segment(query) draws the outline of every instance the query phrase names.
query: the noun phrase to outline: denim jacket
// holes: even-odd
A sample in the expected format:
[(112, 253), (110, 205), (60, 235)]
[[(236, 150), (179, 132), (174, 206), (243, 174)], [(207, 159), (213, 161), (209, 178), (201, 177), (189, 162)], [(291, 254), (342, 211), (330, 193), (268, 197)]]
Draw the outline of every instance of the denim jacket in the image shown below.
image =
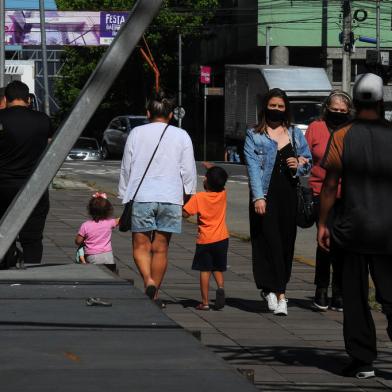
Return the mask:
[[(268, 192), (271, 177), (275, 163), (278, 147), (277, 142), (273, 140), (265, 133), (258, 133), (253, 129), (249, 129), (245, 140), (244, 153), (248, 171), (251, 193), (251, 197), (253, 201), (262, 198), (266, 199)], [(304, 176), (308, 175), (312, 166), (312, 157), (306, 140), (301, 130), (296, 127), (290, 127), (288, 130), (290, 141), (293, 145), (293, 138), (295, 141), (295, 149), (298, 156), (302, 156), (308, 159), (309, 163), (297, 167), (296, 177)]]

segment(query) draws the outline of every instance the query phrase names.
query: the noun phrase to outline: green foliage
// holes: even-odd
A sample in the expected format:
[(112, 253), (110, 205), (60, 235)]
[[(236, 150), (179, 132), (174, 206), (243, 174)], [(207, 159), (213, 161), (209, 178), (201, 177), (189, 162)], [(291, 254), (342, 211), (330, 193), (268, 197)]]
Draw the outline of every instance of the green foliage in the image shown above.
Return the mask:
[[(172, 67), (177, 62), (177, 41), (179, 33), (183, 34), (185, 42), (196, 39), (201, 35), (205, 24), (212, 16), (218, 4), (218, 0), (164, 0), (161, 10), (148, 30), (145, 35), (161, 74), (161, 85), (173, 90), (176, 83), (176, 67)], [(134, 113), (143, 110), (145, 97), (152, 90), (154, 79), (153, 72), (144, 62), (139, 53), (135, 50), (129, 63), (125, 68), (103, 103), (100, 107), (115, 115), (122, 112)], [(69, 111), (83, 86), (94, 69), (106, 48), (94, 48), (72, 47), (65, 50), (65, 64), (55, 86), (57, 100), (61, 108), (58, 115), (59, 119), (63, 118)], [(59, 10), (87, 10), (91, 11), (114, 10), (118, 11), (131, 10), (135, 0), (56, 0)]]

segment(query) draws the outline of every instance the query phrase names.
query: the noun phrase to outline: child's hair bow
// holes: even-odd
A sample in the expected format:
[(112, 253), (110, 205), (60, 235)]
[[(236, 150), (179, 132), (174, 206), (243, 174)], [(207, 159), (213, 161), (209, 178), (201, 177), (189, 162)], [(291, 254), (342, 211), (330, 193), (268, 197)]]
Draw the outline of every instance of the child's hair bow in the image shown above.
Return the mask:
[(107, 199), (107, 194), (105, 193), (97, 192), (91, 197), (96, 198), (100, 198)]

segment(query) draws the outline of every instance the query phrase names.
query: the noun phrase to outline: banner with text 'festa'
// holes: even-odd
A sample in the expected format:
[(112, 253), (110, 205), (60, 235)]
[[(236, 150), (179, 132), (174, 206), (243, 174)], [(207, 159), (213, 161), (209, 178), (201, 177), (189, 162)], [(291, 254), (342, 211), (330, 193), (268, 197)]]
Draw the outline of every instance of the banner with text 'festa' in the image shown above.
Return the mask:
[[(45, 16), (45, 25), (46, 29), (47, 45), (72, 46), (91, 46), (110, 45), (123, 23), (128, 19), (129, 12), (115, 12), (103, 11), (99, 12), (59, 11), (46, 11)], [(40, 15), (39, 11), (7, 10), (6, 15), (5, 33), (6, 41), (6, 45), (32, 46), (41, 44), (40, 19)]]

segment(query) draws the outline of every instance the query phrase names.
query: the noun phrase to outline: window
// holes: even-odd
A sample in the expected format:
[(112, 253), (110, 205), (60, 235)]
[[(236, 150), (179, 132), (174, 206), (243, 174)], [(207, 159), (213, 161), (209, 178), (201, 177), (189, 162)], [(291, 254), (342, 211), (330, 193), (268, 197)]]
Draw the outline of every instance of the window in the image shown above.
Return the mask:
[(148, 120), (147, 118), (129, 118), (130, 125), (131, 129), (132, 129), (138, 126), (144, 125), (150, 122)]

